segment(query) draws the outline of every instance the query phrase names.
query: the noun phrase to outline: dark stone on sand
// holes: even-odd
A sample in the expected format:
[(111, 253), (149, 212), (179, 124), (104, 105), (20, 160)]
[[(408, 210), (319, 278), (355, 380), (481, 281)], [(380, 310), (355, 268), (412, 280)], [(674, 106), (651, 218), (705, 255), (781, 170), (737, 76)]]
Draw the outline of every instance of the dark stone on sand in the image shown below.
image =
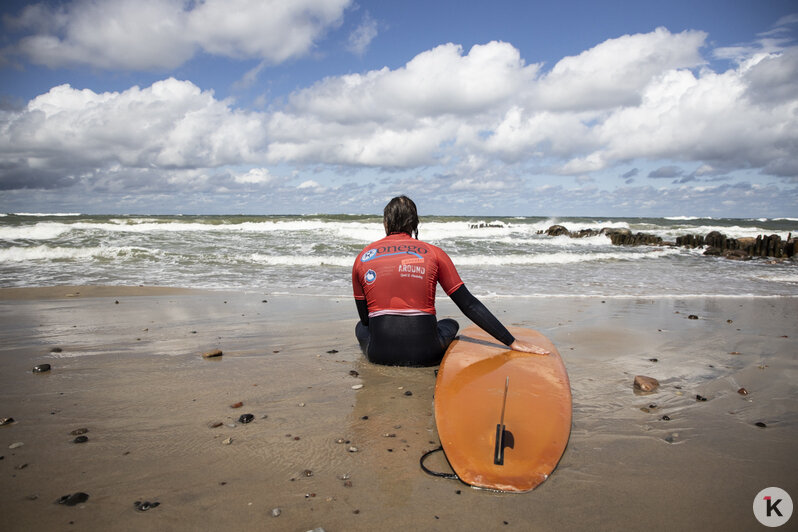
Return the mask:
[(359, 376), (359, 372), (358, 372), (355, 370), (350, 370), (349, 373), (350, 376), (357, 377)]
[(696, 315), (691, 314), (691, 315), (688, 316), (688, 319), (694, 320), (698, 320), (700, 318)]
[(407, 396), (411, 396), (413, 395), (411, 391), (409, 390), (408, 390), (404, 392), (404, 395)]
[(222, 350), (218, 349), (216, 350), (210, 351), (202, 354), (203, 358), (212, 358), (224, 356)]
[(762, 428), (766, 428), (768, 426), (763, 422), (757, 422), (754, 424), (758, 427)]
[(50, 352), (53, 353), (60, 353), (62, 352), (62, 348), (58, 347), (53, 347)]
[(70, 435), (77, 436), (85, 434), (88, 432), (88, 428), (80, 428), (74, 430), (70, 432)]
[(700, 401), (699, 402), (703, 401), (707, 401), (707, 398), (698, 394), (696, 396), (696, 401)]
[(223, 425), (223, 423), (219, 421), (217, 421), (209, 424), (209, 428), (217, 428)]
[(634, 388), (644, 392), (650, 392), (654, 390), (659, 386), (659, 382), (655, 378), (639, 375), (634, 377)]
[(230, 405), (230, 407), (236, 409), (234, 408), (239, 408), (243, 406), (243, 402), (237, 402), (235, 403)]
[(247, 424), (254, 420), (254, 415), (250, 413), (249, 413), (241, 415), (238, 419), (238, 422), (243, 424)]
[(83, 492), (77, 492), (73, 494), (64, 495), (57, 500), (57, 504), (62, 504), (68, 506), (75, 506), (85, 502), (89, 499), (89, 495)]
[(79, 436), (77, 436), (73, 441), (73, 443), (79, 444), (80, 443), (84, 443), (88, 441), (89, 440), (87, 436), (83, 435)]
[(39, 364), (41, 365), (34, 366), (32, 371), (34, 372), (32, 373), (42, 373), (47, 372), (51, 370), (51, 365), (49, 364)]
[(144, 512), (150, 509), (158, 507), (160, 504), (159, 502), (141, 501), (134, 501), (134, 507), (136, 510)]
[(338, 350), (334, 349), (332, 349), (327, 351), (328, 354), (333, 354), (338, 353)]
[(650, 358), (649, 361), (652, 362), (658, 362), (658, 359), (656, 358)]
[(671, 418), (667, 415), (663, 415), (661, 418), (661, 420), (666, 421), (670, 421)]
[(15, 422), (14, 418), (9, 417), (7, 418), (0, 418), (0, 426), (7, 425)]
[(305, 469), (302, 473), (302, 475), (306, 477), (310, 477), (313, 476), (313, 471), (308, 469)]
[(742, 387), (739, 389), (738, 389), (737, 393), (744, 396), (749, 394), (749, 393), (746, 388)]

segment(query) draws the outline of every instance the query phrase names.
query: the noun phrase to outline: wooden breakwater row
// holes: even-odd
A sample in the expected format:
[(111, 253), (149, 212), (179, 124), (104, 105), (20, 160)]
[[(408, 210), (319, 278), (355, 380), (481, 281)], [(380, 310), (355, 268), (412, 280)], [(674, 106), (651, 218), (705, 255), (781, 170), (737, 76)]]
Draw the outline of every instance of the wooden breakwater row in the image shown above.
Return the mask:
[(687, 247), (688, 248), (706, 247), (704, 255), (721, 256), (735, 260), (744, 260), (755, 257), (790, 258), (795, 257), (796, 247), (796, 240), (790, 233), (785, 241), (777, 234), (740, 238), (731, 238), (715, 230), (705, 235), (686, 235), (678, 237), (675, 242), (665, 241), (658, 236), (641, 232), (635, 233), (628, 229), (610, 228), (603, 228), (599, 230), (589, 229), (572, 232), (560, 224), (549, 227), (546, 231), (538, 231), (551, 236), (567, 235), (572, 238), (578, 238), (601, 235), (607, 235), (614, 245), (632, 246), (647, 245)]
[(706, 246), (705, 255), (720, 255), (730, 258), (743, 259), (753, 257), (791, 258), (795, 255), (796, 247), (796, 241), (790, 233), (785, 241), (777, 234), (767, 235), (759, 235), (755, 237), (731, 238), (717, 231), (712, 231), (705, 236), (697, 235), (685, 235), (676, 239), (676, 245), (690, 248)]

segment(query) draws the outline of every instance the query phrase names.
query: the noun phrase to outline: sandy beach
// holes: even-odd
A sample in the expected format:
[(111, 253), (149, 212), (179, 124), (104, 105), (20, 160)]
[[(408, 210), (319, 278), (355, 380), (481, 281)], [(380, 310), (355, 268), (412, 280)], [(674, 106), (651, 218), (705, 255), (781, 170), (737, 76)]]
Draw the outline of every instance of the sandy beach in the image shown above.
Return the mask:
[[(3, 530), (310, 530), (321, 526), (327, 532), (350, 530), (758, 530), (752, 510), (753, 497), (765, 487), (778, 486), (798, 498), (798, 363), (798, 299), (790, 297), (586, 298), (483, 298), (504, 324), (539, 329), (556, 344), (568, 368), (574, 401), (573, 426), (569, 446), (553, 475), (533, 492), (517, 495), (474, 490), (459, 482), (427, 476), (417, 465), (422, 453), (439, 445), (433, 415), (434, 369), (371, 366), (359, 352), (353, 333), (356, 314), (352, 298), (275, 296), (265, 292), (221, 292), (139, 287), (57, 287), (0, 290), (0, 417), (15, 421), (0, 427), (0, 512)], [(646, 396), (632, 389), (635, 374), (658, 378), (661, 387)], [(439, 317), (455, 317), (464, 328), (469, 323), (445, 297), (438, 304)], [(62, 496), (78, 492), (90, 494), (88, 501), (71, 507), (55, 503)], [(73, 443), (73, 431), (86, 428), (86, 443)], [(144, 512), (135, 509), (136, 501), (160, 504)], [(207, 360), (202, 353), (222, 349), (224, 356)], [(38, 364), (51, 364), (49, 372), (33, 373)], [(435, 458), (428, 464), (445, 470), (445, 461)], [(255, 416), (247, 425), (238, 421), (242, 413)]]

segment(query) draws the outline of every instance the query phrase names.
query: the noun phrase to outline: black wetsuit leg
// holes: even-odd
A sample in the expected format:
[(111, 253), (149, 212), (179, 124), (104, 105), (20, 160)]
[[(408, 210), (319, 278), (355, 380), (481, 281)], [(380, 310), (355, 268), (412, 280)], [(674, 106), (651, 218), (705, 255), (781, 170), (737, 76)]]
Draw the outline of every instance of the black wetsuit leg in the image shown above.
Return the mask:
[(386, 365), (417, 366), (430, 366), (439, 364), (447, 348), (454, 338), (460, 326), (454, 319), (444, 319), (439, 321), (432, 315), (407, 316), (397, 315), (383, 315), (368, 319), (368, 327), (359, 321), (356, 326), (355, 334), (364, 353), (371, 362)]

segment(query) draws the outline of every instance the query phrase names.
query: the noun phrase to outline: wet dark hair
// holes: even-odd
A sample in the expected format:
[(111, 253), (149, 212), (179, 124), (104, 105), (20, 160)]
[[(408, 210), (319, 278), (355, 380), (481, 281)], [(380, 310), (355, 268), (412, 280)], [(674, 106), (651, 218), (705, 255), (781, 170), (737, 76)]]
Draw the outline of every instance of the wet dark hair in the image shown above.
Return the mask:
[(384, 209), (384, 218), (386, 233), (388, 235), (395, 233), (406, 233), (418, 239), (418, 224), (419, 222), (416, 205), (411, 199), (403, 195), (394, 198), (388, 203)]

